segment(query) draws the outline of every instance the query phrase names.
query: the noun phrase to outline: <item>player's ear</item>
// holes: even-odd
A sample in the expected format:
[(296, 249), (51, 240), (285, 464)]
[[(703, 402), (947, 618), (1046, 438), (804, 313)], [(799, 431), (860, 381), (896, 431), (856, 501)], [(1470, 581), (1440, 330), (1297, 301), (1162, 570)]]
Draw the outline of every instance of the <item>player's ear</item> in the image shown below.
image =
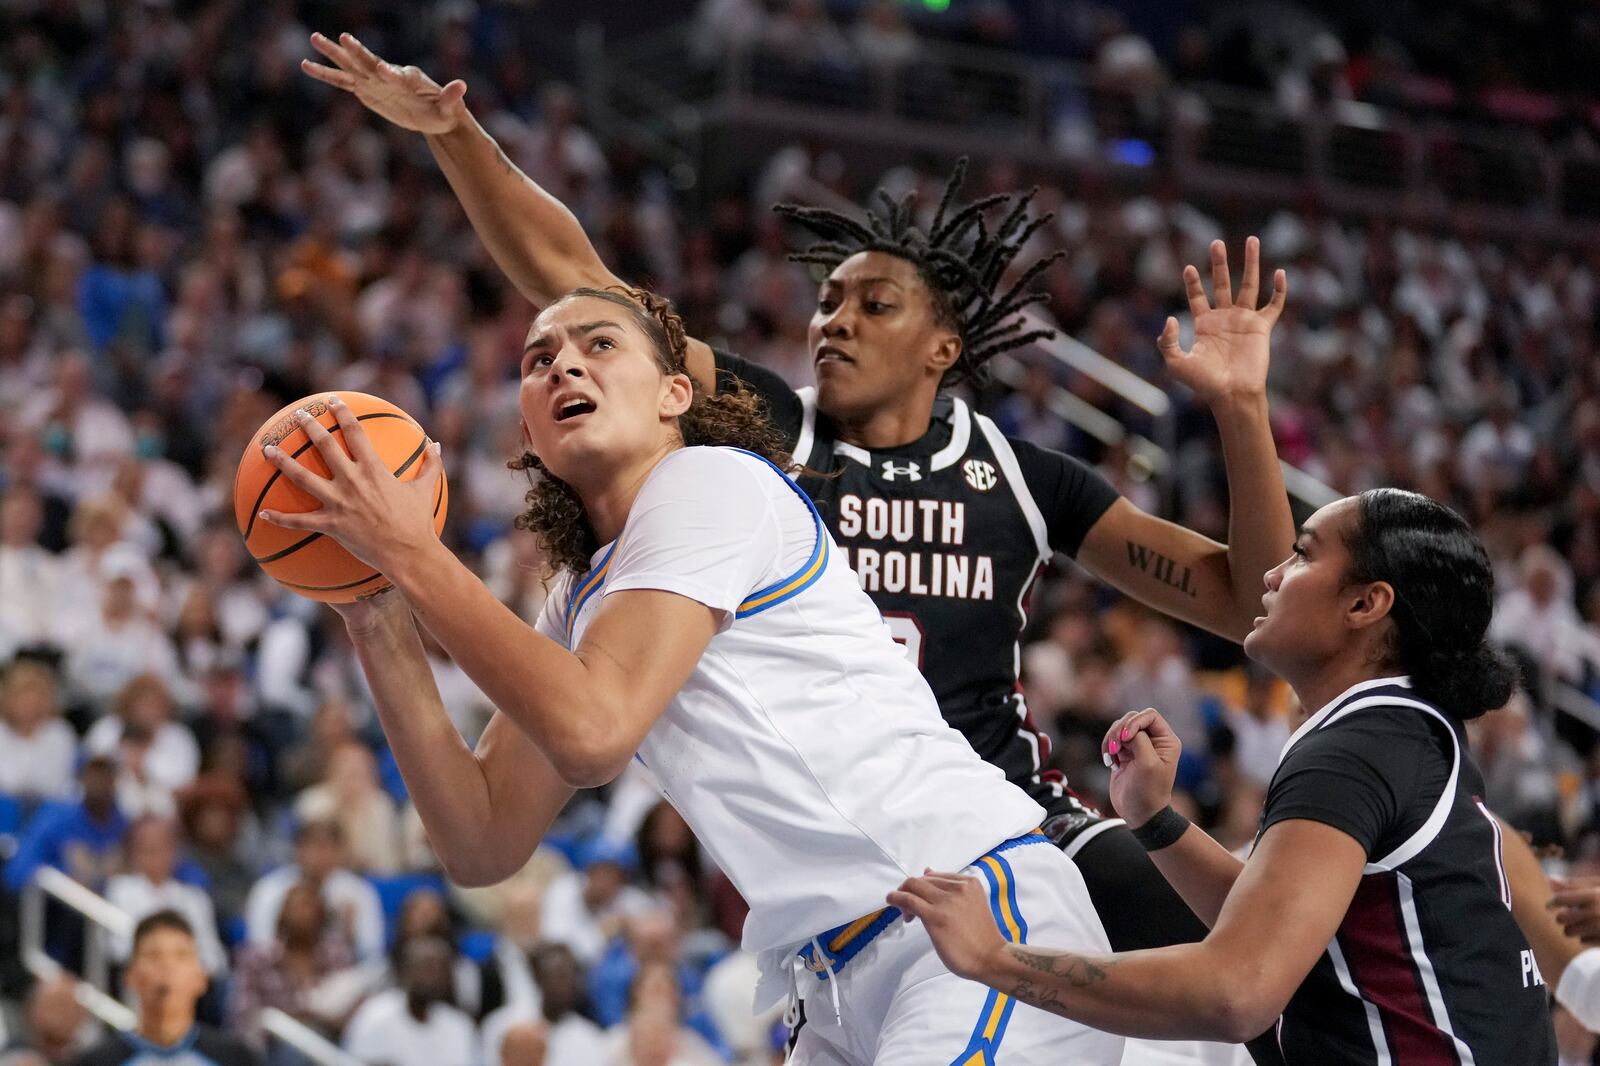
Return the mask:
[(668, 418), (676, 418), (686, 413), (692, 404), (694, 392), (691, 380), (685, 373), (667, 375), (661, 403), (661, 416)]
[(942, 333), (936, 343), (929, 359), (928, 367), (942, 377), (958, 360), (963, 349), (961, 337), (953, 331)]

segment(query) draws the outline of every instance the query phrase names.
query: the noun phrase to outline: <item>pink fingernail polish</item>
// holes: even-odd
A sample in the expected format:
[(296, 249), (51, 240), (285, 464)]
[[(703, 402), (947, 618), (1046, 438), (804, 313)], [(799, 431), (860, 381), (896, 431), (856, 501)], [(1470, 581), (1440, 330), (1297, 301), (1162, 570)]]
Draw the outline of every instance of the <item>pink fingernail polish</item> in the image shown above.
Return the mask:
[(1129, 738), (1129, 733), (1128, 728), (1124, 727), (1121, 732), (1121, 739), (1126, 742)]
[(1108, 752), (1113, 755), (1117, 754), (1121, 748), (1117, 740), (1113, 740), (1108, 743), (1107, 748)]

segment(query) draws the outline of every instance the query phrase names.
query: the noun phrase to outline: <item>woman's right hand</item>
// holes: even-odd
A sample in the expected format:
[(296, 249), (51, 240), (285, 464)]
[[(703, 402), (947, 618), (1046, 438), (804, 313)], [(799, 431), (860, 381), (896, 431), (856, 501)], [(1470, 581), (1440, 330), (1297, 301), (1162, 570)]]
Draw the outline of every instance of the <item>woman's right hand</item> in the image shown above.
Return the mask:
[(301, 60), (302, 70), (315, 79), (352, 93), (369, 109), (400, 127), (429, 135), (448, 134), (465, 120), (467, 113), (463, 100), (466, 90), (466, 83), (457, 79), (442, 88), (415, 66), (399, 67), (381, 60), (349, 33), (341, 34), (337, 43), (317, 32), (311, 36), (312, 47), (332, 62), (332, 66)]
[(1102, 744), (1103, 758), (1111, 768), (1110, 795), (1117, 814), (1133, 828), (1142, 825), (1170, 804), (1181, 750), (1181, 742), (1164, 718), (1154, 709), (1148, 708), (1125, 715), (1113, 724)]

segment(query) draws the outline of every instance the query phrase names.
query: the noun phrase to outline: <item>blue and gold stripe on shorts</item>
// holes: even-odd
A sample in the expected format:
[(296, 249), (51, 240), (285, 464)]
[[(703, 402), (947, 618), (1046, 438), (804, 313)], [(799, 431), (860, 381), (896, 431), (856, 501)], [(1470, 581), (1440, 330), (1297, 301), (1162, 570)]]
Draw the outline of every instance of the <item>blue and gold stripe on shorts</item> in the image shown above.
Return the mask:
[[(998, 928), (1009, 943), (1026, 943), (1027, 925), (1017, 900), (1015, 875), (1003, 853), (1017, 846), (1050, 842), (1037, 832), (1010, 840), (981, 857), (973, 864), (988, 882), (990, 906)], [(952, 1060), (950, 1066), (993, 1066), (1015, 1004), (1012, 997), (990, 988), (966, 1048)]]
[(817, 974), (819, 980), (827, 980), (831, 973), (836, 974), (856, 955), (902, 914), (897, 908), (890, 907), (861, 917), (846, 925), (837, 927), (819, 935), (817, 939), (823, 946), (823, 955), (819, 958), (815, 946), (808, 943), (798, 952), (807, 969)]

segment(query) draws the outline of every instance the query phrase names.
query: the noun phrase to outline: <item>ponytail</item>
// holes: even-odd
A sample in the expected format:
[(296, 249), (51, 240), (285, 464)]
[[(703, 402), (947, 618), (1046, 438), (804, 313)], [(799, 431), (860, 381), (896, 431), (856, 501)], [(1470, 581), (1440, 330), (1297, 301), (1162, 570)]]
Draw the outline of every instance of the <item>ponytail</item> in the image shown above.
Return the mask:
[(1511, 660), (1484, 640), (1493, 611), (1494, 575), (1484, 546), (1463, 519), (1451, 509), (1417, 493), (1383, 487), (1360, 494), (1358, 523), (1345, 539), (1352, 560), (1348, 583), (1386, 582), (1393, 588), (1391, 655), (1401, 670), (1410, 676), (1414, 691), (1460, 721), (1470, 720), (1507, 704), (1518, 683), (1518, 672)]

